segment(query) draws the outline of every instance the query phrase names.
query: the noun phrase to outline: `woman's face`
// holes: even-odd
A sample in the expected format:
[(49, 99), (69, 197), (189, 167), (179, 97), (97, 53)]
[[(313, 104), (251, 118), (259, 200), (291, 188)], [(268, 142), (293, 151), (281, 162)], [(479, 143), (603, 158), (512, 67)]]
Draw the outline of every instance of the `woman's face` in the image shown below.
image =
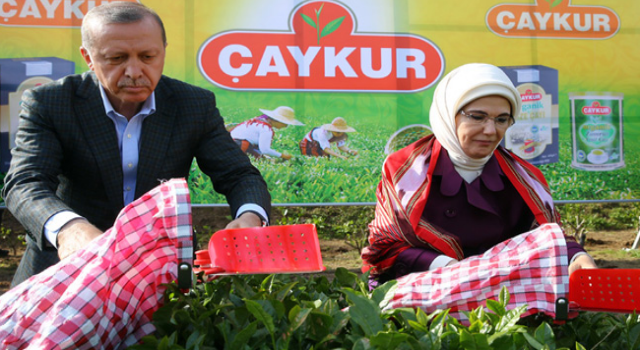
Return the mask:
[[(459, 112), (455, 117), (456, 125), (456, 133), (462, 148), (466, 155), (474, 159), (479, 159), (490, 155), (494, 150), (503, 138), (508, 126), (497, 126), (493, 118), (500, 117), (511, 117), (511, 106), (509, 102), (506, 98), (499, 96), (487, 96), (475, 100), (469, 103), (461, 109), (467, 116)], [(483, 119), (480, 117), (491, 118), (483, 123), (479, 123), (476, 121)]]

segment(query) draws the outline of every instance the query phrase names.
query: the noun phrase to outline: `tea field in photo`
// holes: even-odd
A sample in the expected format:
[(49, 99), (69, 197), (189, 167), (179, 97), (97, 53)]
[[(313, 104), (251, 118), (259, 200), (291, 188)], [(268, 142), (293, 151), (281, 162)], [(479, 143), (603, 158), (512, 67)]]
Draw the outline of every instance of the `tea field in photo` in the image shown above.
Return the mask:
[[(289, 162), (279, 159), (252, 159), (253, 163), (262, 172), (271, 192), (274, 204), (292, 204), (303, 203), (320, 205), (335, 203), (375, 203), (375, 190), (380, 178), (381, 168), (385, 158), (384, 148), (387, 140), (396, 130), (394, 124), (378, 123), (364, 123), (361, 119), (354, 122), (347, 121), (359, 132), (349, 134), (348, 147), (358, 150), (359, 154), (346, 160), (335, 158), (318, 158), (301, 156), (297, 144), (313, 126), (290, 126), (285, 129), (276, 131), (273, 148), (279, 151), (285, 151), (295, 156)], [(592, 200), (627, 200), (640, 198), (640, 144), (640, 132), (633, 130), (625, 132), (624, 167), (607, 171), (591, 171), (572, 168), (572, 147), (571, 135), (565, 132), (560, 133), (559, 148), (559, 162), (539, 165), (548, 181), (554, 200), (559, 201)], [(225, 203), (224, 198), (214, 192), (208, 178), (195, 167), (190, 178), (193, 203)]]
[[(375, 202), (375, 190), (380, 178), (382, 164), (385, 158), (384, 149), (387, 139), (395, 130), (388, 126), (364, 126), (349, 122), (358, 132), (350, 133), (347, 146), (358, 151), (358, 155), (347, 159), (301, 156), (297, 143), (311, 130), (311, 126), (290, 127), (277, 131), (272, 147), (277, 150), (288, 152), (294, 156), (290, 161), (265, 158), (258, 159), (252, 158), (253, 164), (260, 170), (268, 185), (274, 204), (297, 203), (315, 203), (319, 204)], [(225, 203), (224, 197), (214, 192), (209, 179), (194, 165), (190, 178), (191, 191), (193, 203)]]
[(640, 132), (635, 129), (625, 130), (624, 149), (624, 167), (607, 171), (592, 171), (576, 169), (571, 167), (573, 147), (570, 134), (560, 133), (560, 162), (538, 166), (547, 178), (554, 200), (558, 201), (577, 200), (627, 200), (640, 198), (640, 178), (639, 174), (640, 164)]

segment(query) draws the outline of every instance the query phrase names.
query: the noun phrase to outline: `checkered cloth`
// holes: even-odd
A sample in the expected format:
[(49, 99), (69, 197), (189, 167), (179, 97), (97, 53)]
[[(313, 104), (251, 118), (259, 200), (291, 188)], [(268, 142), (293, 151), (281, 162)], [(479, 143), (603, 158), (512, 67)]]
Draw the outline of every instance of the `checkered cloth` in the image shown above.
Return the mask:
[(158, 309), (163, 299), (163, 284), (177, 280), (178, 263), (185, 261), (191, 264), (193, 254), (189, 191), (185, 179), (175, 179), (163, 183), (123, 209), (116, 220), (115, 225), (87, 247), (17, 286), (0, 297), (0, 349), (122, 349), (136, 343), (144, 336), (156, 330), (151, 323), (152, 314)]
[(498, 300), (501, 288), (506, 287), (511, 296), (508, 309), (527, 304), (527, 311), (521, 316), (525, 316), (541, 312), (555, 318), (555, 302), (558, 297), (568, 297), (569, 282), (567, 250), (563, 232), (557, 224), (545, 224), (534, 230), (519, 235), (495, 246), (482, 255), (470, 257), (451, 266), (439, 268), (431, 271), (409, 274), (398, 279), (398, 287), (393, 298), (386, 308), (410, 307), (422, 309), (429, 314), (439, 309), (450, 309), (450, 315), (463, 322), (469, 321), (462, 311), (470, 311), (485, 304), (486, 299)]

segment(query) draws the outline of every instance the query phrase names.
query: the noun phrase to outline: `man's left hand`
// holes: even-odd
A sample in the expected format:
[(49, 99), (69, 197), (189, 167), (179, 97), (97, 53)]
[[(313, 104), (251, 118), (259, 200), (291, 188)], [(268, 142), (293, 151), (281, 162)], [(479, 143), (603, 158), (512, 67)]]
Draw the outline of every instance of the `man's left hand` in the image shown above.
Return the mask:
[(245, 212), (237, 218), (229, 223), (226, 227), (226, 229), (237, 228), (259, 227), (262, 226), (262, 218), (256, 214), (251, 212)]

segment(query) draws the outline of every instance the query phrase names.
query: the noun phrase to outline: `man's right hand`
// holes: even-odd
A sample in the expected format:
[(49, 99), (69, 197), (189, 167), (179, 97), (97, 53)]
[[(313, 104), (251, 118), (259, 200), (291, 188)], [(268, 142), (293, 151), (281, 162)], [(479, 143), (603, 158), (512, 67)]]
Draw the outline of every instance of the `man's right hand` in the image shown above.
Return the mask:
[(94, 239), (102, 234), (103, 232), (83, 218), (79, 218), (70, 221), (61, 228), (57, 236), (58, 244), (58, 255), (61, 260), (72, 254), (76, 251), (84, 248)]

